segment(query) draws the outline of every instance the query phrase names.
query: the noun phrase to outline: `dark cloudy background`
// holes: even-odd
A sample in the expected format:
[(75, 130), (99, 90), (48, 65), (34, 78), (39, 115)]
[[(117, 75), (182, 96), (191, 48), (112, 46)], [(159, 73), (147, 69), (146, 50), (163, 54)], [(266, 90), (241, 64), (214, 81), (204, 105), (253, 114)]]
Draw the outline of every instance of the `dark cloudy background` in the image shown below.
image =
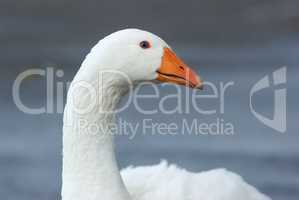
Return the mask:
[[(299, 47), (299, 0), (200, 0), (182, 1), (174, 0), (120, 1), (112, 0), (108, 1), (28, 0), (24, 1), (8, 0), (0, 0), (0, 188), (0, 199), (15, 200), (46, 200), (60, 199), (61, 173), (61, 139), (62, 115), (58, 113), (53, 114), (29, 115), (21, 112), (14, 104), (11, 93), (12, 85), (17, 75), (27, 69), (52, 67), (64, 70), (65, 77), (54, 79), (58, 81), (69, 82), (78, 69), (83, 58), (97, 41), (106, 35), (117, 30), (129, 27), (141, 28), (157, 34), (167, 41), (186, 62), (200, 72), (204, 79), (214, 83), (234, 81), (235, 85), (228, 94), (225, 100), (225, 115), (218, 114), (210, 116), (201, 115), (197, 113), (169, 115), (159, 113), (149, 117), (158, 122), (179, 122), (184, 118), (190, 121), (195, 118), (205, 122), (212, 122), (221, 117), (235, 125), (235, 135), (230, 137), (218, 136), (162, 136), (140, 135), (131, 141), (126, 137), (117, 137), (117, 151), (120, 168), (130, 165), (153, 164), (164, 158), (192, 171), (198, 171), (221, 167), (225, 167), (242, 175), (245, 179), (275, 200), (297, 200), (299, 196), (299, 170), (298, 97), (299, 63), (298, 57)], [(277, 132), (259, 122), (249, 111), (248, 98), (250, 89), (259, 79), (283, 66), (287, 66), (287, 132), (283, 134)], [(25, 81), (21, 89), (21, 98), (28, 106), (37, 107), (45, 105), (45, 81), (41, 78), (34, 78)], [(269, 117), (273, 114), (273, 86), (266, 91), (258, 95), (255, 100), (256, 109)], [(132, 107), (118, 116), (134, 123), (146, 117), (139, 113)], [(201, 104), (207, 108), (217, 105), (217, 101), (205, 102)], [(158, 105), (159, 101), (147, 103), (142, 106)], [(166, 95), (171, 89), (160, 88)], [(145, 88), (144, 93), (150, 92)]]

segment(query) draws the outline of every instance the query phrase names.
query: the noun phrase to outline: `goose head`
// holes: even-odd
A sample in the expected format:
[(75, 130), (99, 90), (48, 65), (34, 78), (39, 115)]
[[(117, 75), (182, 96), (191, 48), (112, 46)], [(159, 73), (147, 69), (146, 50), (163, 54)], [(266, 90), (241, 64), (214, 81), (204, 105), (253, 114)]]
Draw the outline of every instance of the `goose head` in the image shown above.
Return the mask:
[(193, 88), (202, 88), (203, 84), (199, 76), (178, 57), (166, 42), (159, 37), (149, 32), (137, 29), (125, 29), (113, 33), (100, 40), (98, 44), (94, 47), (83, 63), (85, 65), (93, 66), (93, 70), (88, 70), (93, 74), (99, 71), (109, 70), (110, 71), (120, 73), (126, 76), (134, 83), (145, 81), (153, 81), (174, 83), (187, 86)]

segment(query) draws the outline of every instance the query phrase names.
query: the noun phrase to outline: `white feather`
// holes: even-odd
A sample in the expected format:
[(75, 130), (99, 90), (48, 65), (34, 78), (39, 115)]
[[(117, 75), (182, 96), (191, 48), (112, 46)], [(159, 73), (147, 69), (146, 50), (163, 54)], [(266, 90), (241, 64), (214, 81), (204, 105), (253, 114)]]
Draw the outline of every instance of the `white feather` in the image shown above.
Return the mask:
[(160, 164), (152, 166), (129, 167), (121, 171), (121, 175), (128, 190), (134, 200), (163, 200), (167, 199), (176, 200), (269, 200), (271, 199), (262, 194), (253, 187), (247, 183), (238, 175), (225, 169), (218, 169), (197, 173), (189, 172), (174, 165), (169, 165), (166, 161), (162, 161)]

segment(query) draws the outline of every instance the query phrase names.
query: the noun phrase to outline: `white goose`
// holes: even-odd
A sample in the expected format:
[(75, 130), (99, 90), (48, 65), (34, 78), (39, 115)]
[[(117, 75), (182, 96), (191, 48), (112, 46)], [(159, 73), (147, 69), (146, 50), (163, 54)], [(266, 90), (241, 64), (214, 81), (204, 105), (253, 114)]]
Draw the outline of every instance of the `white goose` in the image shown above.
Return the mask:
[[(163, 162), (158, 165), (125, 169), (120, 174), (115, 158), (113, 138), (109, 131), (105, 132), (103, 128), (98, 130), (95, 134), (81, 124), (94, 124), (100, 127), (104, 127), (113, 122), (114, 118), (113, 112), (122, 96), (133, 86), (140, 82), (155, 80), (187, 85), (191, 87), (201, 87), (202, 83), (198, 76), (178, 58), (164, 41), (157, 36), (148, 32), (136, 29), (126, 29), (114, 33), (99, 41), (87, 56), (72, 83), (69, 91), (64, 115), (63, 136), (63, 175), (62, 200), (198, 200), (271, 200), (269, 198), (247, 183), (239, 176), (224, 169), (219, 169), (198, 173), (192, 173)], [(108, 74), (100, 73), (107, 70), (117, 72)]]

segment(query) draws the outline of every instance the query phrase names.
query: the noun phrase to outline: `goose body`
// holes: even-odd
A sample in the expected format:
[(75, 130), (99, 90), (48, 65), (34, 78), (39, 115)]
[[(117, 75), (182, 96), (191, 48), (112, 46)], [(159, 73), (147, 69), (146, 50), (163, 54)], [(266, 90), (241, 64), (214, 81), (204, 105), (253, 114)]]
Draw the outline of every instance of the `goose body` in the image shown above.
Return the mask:
[(159, 165), (131, 168), (127, 168), (121, 172), (124, 182), (129, 192), (134, 200), (148, 200), (155, 199), (160, 200), (164, 199), (181, 200), (195, 200), (199, 199), (210, 200), (270, 200), (270, 199), (250, 185), (248, 184), (238, 175), (225, 169), (217, 169), (196, 173), (192, 173), (180, 168), (175, 165), (168, 165), (166, 161), (162, 161)]
[(85, 59), (71, 84), (68, 94), (64, 113), (63, 140), (62, 200), (163, 200), (167, 199), (176, 200), (271, 200), (247, 183), (238, 175), (223, 169), (218, 169), (197, 173), (192, 173), (169, 164), (165, 161), (153, 166), (130, 167), (120, 172), (115, 158), (113, 137), (108, 125), (115, 122), (114, 118), (118, 103), (122, 97), (139, 83), (145, 81), (154, 81), (170, 82), (187, 86), (193, 88), (202, 88), (202, 82), (196, 73), (178, 58), (164, 41), (157, 36), (148, 32), (136, 29), (126, 29), (109, 35), (96, 44)]

